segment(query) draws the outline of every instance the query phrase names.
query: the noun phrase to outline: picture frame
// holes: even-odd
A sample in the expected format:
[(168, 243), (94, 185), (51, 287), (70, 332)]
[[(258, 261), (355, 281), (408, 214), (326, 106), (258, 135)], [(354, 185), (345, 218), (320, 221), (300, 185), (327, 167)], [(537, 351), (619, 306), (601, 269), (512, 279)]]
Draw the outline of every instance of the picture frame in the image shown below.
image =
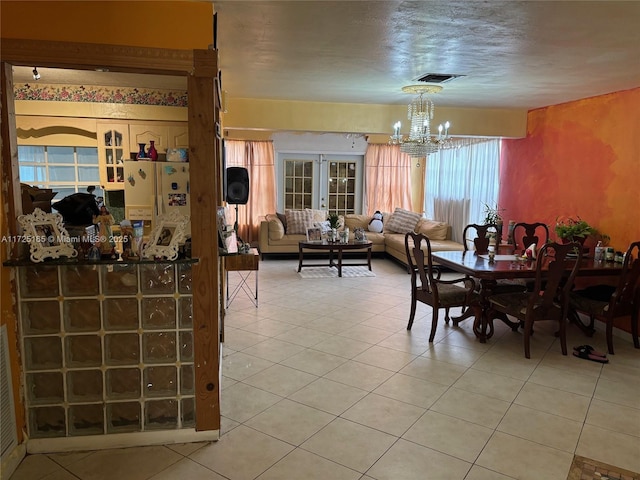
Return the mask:
[(173, 260), (177, 259), (179, 246), (184, 243), (186, 227), (189, 221), (189, 217), (184, 215), (177, 210), (173, 210), (168, 214), (158, 216), (155, 226), (150, 235), (149, 240), (142, 250), (142, 258), (152, 258), (157, 257), (169, 260)]
[(30, 259), (34, 262), (41, 262), (48, 258), (56, 259), (64, 256), (72, 258), (77, 257), (78, 251), (74, 248), (68, 233), (63, 224), (63, 217), (58, 213), (47, 213), (37, 207), (33, 213), (19, 216), (18, 221), (23, 229), (23, 235), (17, 239), (29, 243), (30, 249)]
[(306, 232), (307, 242), (312, 243), (321, 243), (322, 241), (322, 229), (319, 227), (310, 227), (305, 230), (307, 231)]

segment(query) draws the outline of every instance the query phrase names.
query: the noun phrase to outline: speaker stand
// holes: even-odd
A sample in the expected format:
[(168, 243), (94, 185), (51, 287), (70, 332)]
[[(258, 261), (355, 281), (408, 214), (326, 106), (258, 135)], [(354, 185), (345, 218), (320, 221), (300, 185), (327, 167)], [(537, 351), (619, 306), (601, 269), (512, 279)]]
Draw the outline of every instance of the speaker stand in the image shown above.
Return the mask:
[(236, 233), (236, 236), (238, 233), (238, 226), (239, 228), (238, 219), (238, 204), (235, 204), (235, 218), (234, 229)]

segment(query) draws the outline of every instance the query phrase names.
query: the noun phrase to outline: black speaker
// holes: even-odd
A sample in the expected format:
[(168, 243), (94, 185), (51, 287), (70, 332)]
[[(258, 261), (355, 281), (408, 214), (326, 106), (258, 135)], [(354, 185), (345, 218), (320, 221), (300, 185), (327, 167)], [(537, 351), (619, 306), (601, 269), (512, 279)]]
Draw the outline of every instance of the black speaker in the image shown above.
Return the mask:
[(248, 202), (249, 192), (249, 182), (248, 169), (241, 167), (228, 167), (226, 170), (226, 201), (230, 204), (245, 204)]

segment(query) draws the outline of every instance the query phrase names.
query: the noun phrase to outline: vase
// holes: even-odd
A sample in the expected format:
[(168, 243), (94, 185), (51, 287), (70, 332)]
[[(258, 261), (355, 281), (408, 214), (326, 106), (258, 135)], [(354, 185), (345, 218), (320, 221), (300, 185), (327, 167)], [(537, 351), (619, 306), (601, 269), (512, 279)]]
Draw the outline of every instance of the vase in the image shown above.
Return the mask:
[(136, 159), (145, 159), (147, 158), (145, 150), (145, 143), (139, 143), (139, 151), (136, 157)]
[(148, 150), (148, 158), (153, 161), (157, 161), (158, 159), (158, 153), (156, 149), (154, 143), (156, 143), (152, 140), (150, 140), (150, 146)]
[(498, 245), (502, 242), (503, 226), (503, 222), (503, 220), (496, 221), (496, 231), (497, 229), (496, 236), (496, 241)]

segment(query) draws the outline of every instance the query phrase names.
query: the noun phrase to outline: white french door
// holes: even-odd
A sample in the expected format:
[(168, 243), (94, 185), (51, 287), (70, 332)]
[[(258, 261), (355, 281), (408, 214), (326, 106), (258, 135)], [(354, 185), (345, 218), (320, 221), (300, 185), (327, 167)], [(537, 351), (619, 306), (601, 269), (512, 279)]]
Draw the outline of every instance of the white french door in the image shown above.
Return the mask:
[(361, 213), (364, 157), (359, 155), (319, 154), (297, 153), (279, 153), (277, 165), (278, 185), (278, 210), (309, 208), (327, 210), (331, 213), (336, 213), (341, 215), (351, 213)]

